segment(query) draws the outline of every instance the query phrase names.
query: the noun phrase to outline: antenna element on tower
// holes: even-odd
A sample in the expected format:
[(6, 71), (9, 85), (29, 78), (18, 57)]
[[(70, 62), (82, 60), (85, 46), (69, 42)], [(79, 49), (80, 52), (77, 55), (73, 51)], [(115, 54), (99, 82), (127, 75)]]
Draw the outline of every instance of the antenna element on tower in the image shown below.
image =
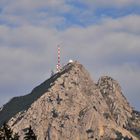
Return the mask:
[(60, 57), (60, 45), (58, 45), (58, 58), (57, 62), (58, 60), (56, 67), (57, 72), (59, 72), (61, 68)]

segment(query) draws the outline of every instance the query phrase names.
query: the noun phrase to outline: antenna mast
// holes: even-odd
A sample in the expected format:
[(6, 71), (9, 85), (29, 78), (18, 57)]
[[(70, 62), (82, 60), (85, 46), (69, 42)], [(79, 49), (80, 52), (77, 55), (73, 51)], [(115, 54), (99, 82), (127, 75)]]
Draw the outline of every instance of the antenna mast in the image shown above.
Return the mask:
[(58, 55), (57, 60), (58, 58), (57, 62), (58, 60), (56, 68), (57, 70), (57, 72), (59, 72), (61, 68), (60, 59), (60, 45), (58, 45)]

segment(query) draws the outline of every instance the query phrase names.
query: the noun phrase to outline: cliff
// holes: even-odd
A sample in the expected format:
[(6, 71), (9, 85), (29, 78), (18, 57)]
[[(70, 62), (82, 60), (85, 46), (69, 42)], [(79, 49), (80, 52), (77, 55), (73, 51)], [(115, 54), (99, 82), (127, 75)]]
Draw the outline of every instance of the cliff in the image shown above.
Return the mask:
[(23, 134), (25, 129), (31, 125), (39, 140), (104, 140), (115, 139), (117, 140), (120, 136), (129, 139), (138, 140), (140, 127), (140, 113), (134, 110), (129, 104), (126, 99), (123, 95), (121, 88), (117, 81), (110, 77), (106, 76), (101, 77), (97, 83), (91, 79), (90, 75), (87, 71), (82, 65), (77, 62), (72, 62), (63, 67), (62, 70), (54, 75), (37, 87), (29, 94), (25, 96), (13, 98), (11, 101), (6, 104), (0, 112), (0, 121), (1, 125), (4, 121), (7, 121), (14, 131), (19, 133), (21, 135), (20, 139), (23, 139)]

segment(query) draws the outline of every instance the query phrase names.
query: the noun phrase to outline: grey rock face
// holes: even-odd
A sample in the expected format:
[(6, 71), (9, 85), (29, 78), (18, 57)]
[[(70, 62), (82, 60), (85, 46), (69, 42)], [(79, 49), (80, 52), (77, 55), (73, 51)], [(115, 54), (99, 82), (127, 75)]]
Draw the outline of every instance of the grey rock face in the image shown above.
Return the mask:
[(132, 116), (132, 107), (130, 107), (130, 106), (126, 99), (123, 95), (121, 91), (121, 88), (117, 82), (118, 81), (113, 80), (112, 78), (107, 76), (104, 76), (100, 78), (98, 82), (98, 87), (100, 88), (100, 92), (101, 92), (105, 100), (108, 105), (110, 111), (113, 116), (113, 119), (114, 117), (116, 123), (121, 126), (124, 127), (128, 124), (128, 118), (131, 118)]
[[(89, 74), (83, 66), (77, 62), (73, 62), (68, 64), (58, 73), (53, 76), (42, 84), (36, 88), (36, 92), (32, 93), (32, 95), (38, 97), (33, 99), (28, 106), (25, 103), (25, 107), (16, 113), (15, 113), (9, 117), (8, 122), (15, 132), (19, 132), (21, 140), (23, 139), (23, 130), (31, 125), (33, 129), (38, 137), (38, 140), (96, 140), (94, 139), (101, 140), (113, 139), (117, 138), (117, 132), (121, 132), (124, 137), (126, 136), (131, 137), (135, 140), (139, 140), (129, 132), (126, 128), (130, 123), (130, 121), (133, 116), (133, 111), (124, 96), (122, 95), (120, 86), (116, 81), (109, 77), (101, 77), (97, 84), (91, 79)], [(9, 111), (9, 107), (7, 111), (6, 108), (4, 112), (5, 114)], [(0, 118), (3, 114), (3, 109), (0, 113)], [(30, 97), (25, 99), (30, 100)], [(33, 95), (38, 94), (40, 95)]]

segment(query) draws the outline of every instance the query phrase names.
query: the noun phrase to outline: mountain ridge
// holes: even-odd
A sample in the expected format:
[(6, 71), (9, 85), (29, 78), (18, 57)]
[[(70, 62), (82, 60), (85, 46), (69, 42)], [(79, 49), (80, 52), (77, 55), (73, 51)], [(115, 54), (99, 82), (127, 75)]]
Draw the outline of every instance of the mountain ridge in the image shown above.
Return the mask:
[[(40, 85), (35, 88), (23, 101), (29, 100), (24, 106), (15, 112), (14, 109), (4, 107), (2, 111), (0, 111), (0, 120), (9, 111), (14, 111), (7, 118), (8, 123), (12, 127), (15, 132), (19, 132), (22, 137), (23, 133), (23, 130), (31, 125), (38, 136), (38, 140), (60, 140), (58, 139), (65, 140), (88, 140), (92, 139), (96, 140), (113, 139), (117, 139), (120, 134), (124, 137), (132, 138), (135, 140), (139, 140), (130, 132), (135, 132), (137, 129), (136, 135), (139, 135), (140, 123), (140, 116), (139, 112), (134, 112), (132, 107), (129, 104), (125, 97), (123, 96), (120, 85), (113, 78), (106, 76), (100, 78), (97, 83), (92, 80), (87, 70), (79, 63), (76, 60), (75, 62), (69, 63), (61, 69), (62, 70), (51, 77)], [(17, 102), (13, 101), (16, 104), (17, 106)], [(20, 138), (23, 139), (23, 137)]]
[[(0, 118), (3, 118), (5, 116), (7, 116), (7, 119), (2, 120), (2, 119), (0, 120), (0, 124), (1, 126), (4, 122), (9, 120), (12, 116), (17, 115), (15, 114), (21, 111), (24, 111), (28, 109), (32, 103), (36, 100), (41, 96), (52, 86), (51, 83), (52, 83), (62, 74), (68, 70), (68, 68), (70, 69), (71, 66), (67, 65), (68, 66), (69, 66), (67, 69), (65, 65), (65, 69), (64, 67), (61, 73), (53, 74), (55, 75), (51, 76), (48, 80), (46, 80), (42, 83), (33, 89), (30, 94), (25, 95), (12, 98), (10, 101), (3, 106), (0, 112)], [(12, 114), (5, 114), (4, 111), (9, 110), (9, 109), (13, 111)], [(25, 103), (25, 105), (20, 103), (24, 103), (23, 102)], [(11, 104), (15, 104), (13, 105), (11, 107)], [(16, 107), (16, 110), (13, 109)], [(26, 100), (26, 104), (24, 101)]]

